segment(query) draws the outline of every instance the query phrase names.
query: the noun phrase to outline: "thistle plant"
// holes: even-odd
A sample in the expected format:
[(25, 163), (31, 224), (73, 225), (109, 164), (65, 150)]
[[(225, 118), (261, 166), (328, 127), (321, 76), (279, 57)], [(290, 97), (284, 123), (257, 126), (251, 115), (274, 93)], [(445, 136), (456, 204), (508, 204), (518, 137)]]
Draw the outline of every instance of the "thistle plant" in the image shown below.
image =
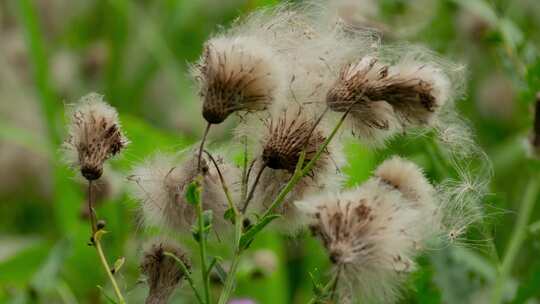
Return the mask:
[[(192, 67), (192, 75), (199, 88), (202, 118), (207, 122), (200, 143), (172, 155), (158, 153), (134, 168), (128, 178), (133, 186), (133, 197), (138, 201), (143, 227), (154, 228), (161, 234), (184, 240), (191, 234), (197, 248), (191, 251), (168, 241), (157, 241), (146, 250), (140, 266), (149, 286), (148, 303), (166, 303), (184, 279), (188, 281), (195, 300), (200, 304), (227, 303), (234, 294), (238, 264), (262, 230), (274, 229), (291, 237), (301, 237), (308, 230), (320, 241), (333, 267), (326, 285), (318, 287), (310, 303), (392, 303), (399, 299), (409, 274), (415, 270), (416, 257), (435, 248), (444, 248), (455, 240), (465, 238), (468, 228), (482, 219), (482, 183), (469, 182), (457, 173), (441, 184), (429, 179), (418, 165), (404, 157), (394, 156), (382, 162), (365, 183), (351, 189), (344, 187), (342, 145), (351, 138), (373, 147), (381, 147), (392, 138), (409, 134), (430, 134), (428, 155), (438, 160), (446, 157), (459, 161), (482, 154), (465, 154), (457, 145), (474, 144), (474, 140), (463, 141), (461, 130), (469, 130), (452, 107), (461, 92), (462, 69), (414, 46), (404, 46), (402, 52), (395, 52), (366, 30), (353, 30), (334, 14), (328, 13), (332, 6), (309, 4), (287, 5), (254, 13), (206, 42), (200, 60)], [(74, 161), (89, 184), (89, 206), (92, 229), (91, 245), (96, 247), (120, 302), (124, 301), (99, 242), (103, 231), (92, 208), (92, 182), (102, 175), (104, 162), (121, 151), (128, 144), (120, 129), (116, 112), (103, 103), (100, 96), (93, 94), (83, 98), (73, 116), (68, 145), (77, 156)], [(233, 163), (231, 153), (216, 152), (206, 140), (211, 127), (233, 119), (238, 121), (229, 145), (242, 149), (240, 164)], [(219, 295), (209, 286), (212, 275), (218, 271), (224, 273)], [(230, 256), (212, 252), (212, 243), (230, 244)], [(441, 162), (443, 170), (461, 172), (459, 162)]]

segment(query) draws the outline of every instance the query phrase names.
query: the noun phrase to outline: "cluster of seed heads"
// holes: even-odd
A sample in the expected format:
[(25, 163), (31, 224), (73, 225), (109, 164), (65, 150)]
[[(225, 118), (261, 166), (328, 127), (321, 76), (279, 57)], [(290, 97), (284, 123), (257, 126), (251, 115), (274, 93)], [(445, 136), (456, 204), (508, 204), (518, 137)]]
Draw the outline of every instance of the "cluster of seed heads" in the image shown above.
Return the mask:
[[(392, 137), (416, 129), (442, 128), (442, 113), (452, 112), (452, 102), (459, 93), (453, 69), (429, 56), (418, 55), (417, 49), (389, 58), (385, 53), (386, 49), (373, 39), (372, 33), (350, 29), (345, 20), (334, 20), (339, 14), (327, 13), (333, 7), (320, 4), (300, 6), (288, 5), (255, 13), (207, 42), (200, 60), (193, 66), (192, 73), (198, 85), (202, 103), (202, 116), (209, 125), (198, 149), (189, 149), (174, 155), (158, 154), (133, 170), (129, 178), (135, 185), (134, 196), (140, 203), (144, 225), (178, 233), (189, 233), (197, 215), (193, 205), (186, 201), (185, 192), (191, 182), (200, 176), (201, 204), (205, 210), (212, 210), (215, 233), (227, 237), (232, 227), (226, 219), (229, 199), (247, 216), (264, 212), (297, 172), (300, 157), (304, 156), (304, 164), (315, 163), (273, 211), (281, 215), (279, 230), (294, 235), (301, 230), (309, 228), (325, 247), (337, 274), (336, 286), (342, 301), (354, 298), (364, 303), (379, 301), (390, 303), (399, 298), (400, 285), (407, 274), (415, 268), (415, 257), (440, 235), (450, 235), (450, 241), (461, 235), (472, 221), (462, 220), (460, 226), (445, 226), (454, 196), (442, 203), (436, 190), (417, 165), (399, 157), (391, 158), (380, 165), (369, 180), (354, 189), (343, 190), (341, 144), (350, 132), (365, 143), (383, 144)], [(121, 151), (128, 143), (121, 131), (116, 111), (102, 101), (102, 96), (91, 94), (82, 98), (73, 115), (66, 145), (75, 155), (73, 163), (78, 165), (83, 176), (90, 181), (101, 177), (104, 162)], [(190, 263), (178, 246), (158, 242), (146, 250), (141, 266), (142, 272), (147, 276), (150, 289), (147, 303), (165, 303), (185, 274), (165, 252), (170, 252), (189, 267)], [(235, 137), (253, 157), (244, 172), (228, 160), (226, 153), (209, 153), (204, 146), (210, 126), (220, 125), (234, 113), (241, 114)]]

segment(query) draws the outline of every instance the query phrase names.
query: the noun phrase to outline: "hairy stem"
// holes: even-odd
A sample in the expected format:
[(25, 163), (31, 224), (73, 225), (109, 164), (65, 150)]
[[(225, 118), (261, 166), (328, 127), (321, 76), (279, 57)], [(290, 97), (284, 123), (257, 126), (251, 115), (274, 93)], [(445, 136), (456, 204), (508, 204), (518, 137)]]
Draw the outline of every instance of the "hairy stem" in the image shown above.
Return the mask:
[(94, 244), (101, 262), (110, 280), (114, 290), (116, 296), (120, 304), (122, 304), (126, 303), (122, 294), (115, 279), (113, 274), (112, 273), (105, 256), (100, 242), (99, 237), (94, 236)]
[(519, 251), (527, 235), (527, 226), (540, 189), (539, 179), (537, 175), (535, 175), (529, 179), (518, 215), (518, 216), (511, 239), (505, 254), (501, 265), (499, 269), (499, 274), (494, 289), (493, 297), (491, 302), (495, 304), (501, 303), (503, 299), (503, 290)]
[(211, 161), (214, 165), (218, 173), (218, 174), (222, 188), (226, 196), (227, 201), (229, 206), (234, 212), (236, 214), (238, 214), (238, 211), (231, 197), (230, 192), (227, 186), (221, 171), (214, 157), (206, 150), (204, 150), (205, 154), (209, 157)]
[(164, 252), (164, 255), (168, 256), (174, 259), (182, 270), (186, 278), (196, 297), (198, 301), (198, 303), (204, 303), (198, 291), (195, 286), (195, 284), (190, 272), (187, 267), (182, 260), (180, 260), (177, 256), (170, 252)]
[(90, 179), (88, 182), (88, 206), (90, 214), (90, 220), (92, 228), (92, 233), (91, 244), (95, 247), (99, 257), (101, 263), (107, 274), (112, 285), (117, 298), (120, 303), (125, 303), (125, 301), (120, 290), (108, 263), (104, 254), (101, 244), (101, 236), (104, 232), (98, 230), (95, 213), (93, 207), (93, 194), (92, 183), (93, 183)]
[(257, 186), (264, 170), (266, 167), (267, 166), (263, 164), (260, 169), (256, 176), (255, 180), (245, 201), (241, 211), (244, 214), (246, 211), (249, 204), (249, 203), (253, 197), (254, 194)]
[(244, 155), (243, 156), (242, 177), (241, 182), (242, 180), (241, 187), (241, 200), (239, 201), (243, 201), (246, 199), (248, 183), (249, 176), (248, 165), (248, 147), (247, 136), (243, 136), (242, 141), (243, 139), (244, 152), (243, 150)]
[(227, 275), (224, 287), (220, 296), (218, 304), (226, 304), (232, 293), (235, 281), (235, 276), (242, 252), (240, 248), (240, 239), (242, 235), (242, 226), (243, 218), (242, 214), (237, 214), (235, 221), (234, 248), (234, 252), (229, 271)]
[(202, 201), (199, 201), (197, 205), (198, 222), (199, 236), (200, 238), (198, 243), (199, 245), (199, 249), (201, 264), (201, 273), (203, 282), (204, 298), (206, 304), (210, 304), (210, 293), (209, 278), (207, 264), (207, 253), (206, 234), (204, 231), (204, 225), (203, 210)]
[(204, 147), (205, 142), (211, 126), (211, 123), (208, 123), (205, 129), (201, 143), (199, 148), (198, 157), (198, 171), (200, 171), (201, 166), (202, 154)]
[(97, 229), (97, 222), (95, 212), (93, 208), (93, 181), (89, 179), (88, 184), (88, 206), (90, 222), (93, 236), (96, 233)]

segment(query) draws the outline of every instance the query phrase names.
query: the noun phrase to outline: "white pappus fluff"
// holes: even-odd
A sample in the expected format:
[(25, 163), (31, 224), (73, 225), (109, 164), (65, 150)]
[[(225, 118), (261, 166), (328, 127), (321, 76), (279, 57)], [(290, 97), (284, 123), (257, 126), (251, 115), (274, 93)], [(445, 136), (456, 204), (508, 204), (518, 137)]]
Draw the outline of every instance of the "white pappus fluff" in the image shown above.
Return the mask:
[[(157, 154), (135, 169), (129, 179), (135, 183), (133, 195), (140, 203), (140, 207), (145, 225), (166, 228), (179, 232), (188, 232), (197, 217), (194, 207), (186, 201), (185, 194), (187, 187), (195, 178), (198, 174), (197, 165), (197, 157), (192, 153), (188, 153), (183, 159), (170, 155)], [(201, 197), (202, 204), (204, 209), (213, 211), (214, 225), (224, 226), (223, 214), (228, 207), (228, 203), (217, 172), (213, 164), (207, 158), (203, 158), (201, 168), (203, 177), (201, 186), (202, 190)], [(234, 192), (235, 186), (235, 178), (239, 175), (235, 167), (227, 165), (220, 168), (229, 189)]]

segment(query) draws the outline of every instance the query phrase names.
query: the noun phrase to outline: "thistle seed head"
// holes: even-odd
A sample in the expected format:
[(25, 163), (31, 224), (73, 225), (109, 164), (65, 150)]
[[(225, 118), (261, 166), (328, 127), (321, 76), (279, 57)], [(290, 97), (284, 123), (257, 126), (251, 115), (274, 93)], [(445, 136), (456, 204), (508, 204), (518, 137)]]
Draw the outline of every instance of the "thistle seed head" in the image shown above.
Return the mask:
[(414, 203), (415, 206), (424, 206), (432, 204), (435, 196), (435, 190), (424, 175), (420, 167), (419, 167), (414, 163), (397, 156), (396, 156), (384, 161), (375, 171), (374, 175), (380, 179), (380, 181), (401, 192), (404, 197), (409, 201)]
[(193, 70), (193, 74), (200, 84), (200, 94), (203, 99), (203, 106), (202, 113), (207, 122), (214, 124), (218, 124), (222, 122), (231, 114), (237, 111), (253, 112), (265, 110), (274, 99), (279, 87), (281, 77), (280, 64), (271, 48), (265, 46), (264, 42), (248, 37), (238, 37), (232, 38), (222, 37), (212, 39), (206, 43), (203, 55), (200, 61)]
[(145, 250), (143, 258), (140, 265), (141, 271), (147, 278), (147, 282), (149, 287), (149, 292), (146, 301), (147, 304), (165, 304), (179, 284), (182, 279), (186, 274), (172, 257), (165, 255), (166, 252), (173, 254), (185, 264), (189, 271), (191, 264), (183, 250), (173, 243), (166, 241), (158, 241), (153, 243)]
[[(399, 179), (401, 172), (390, 174), (391, 165), (398, 161), (394, 159), (377, 169), (378, 174), (399, 186), (389, 188), (388, 182), (377, 176), (370, 179), (359, 187), (339, 194), (325, 193), (294, 203), (297, 207), (308, 219), (309, 226), (314, 235), (318, 237), (327, 251), (330, 259), (336, 269), (340, 269), (344, 278), (340, 280), (343, 296), (358, 297), (365, 303), (379, 302), (390, 303), (398, 298), (400, 286), (406, 274), (415, 269), (414, 258), (427, 241), (434, 236), (433, 226), (437, 227), (435, 214), (426, 212), (427, 208), (417, 206), (418, 201), (411, 201), (410, 198), (417, 199), (416, 193), (421, 190), (413, 185), (424, 183), (409, 184)], [(404, 169), (397, 166), (397, 170), (412, 170), (412, 165)], [(415, 195), (411, 195), (411, 189), (415, 189)]]
[(96, 180), (103, 174), (103, 165), (106, 160), (117, 154), (128, 144), (128, 140), (122, 133), (116, 110), (103, 101), (103, 96), (94, 93), (90, 93), (82, 98), (74, 109), (69, 126), (69, 136), (66, 140), (64, 145), (67, 150), (72, 163), (79, 166), (82, 175), (88, 180)]
[(326, 101), (329, 108), (337, 112), (344, 112), (350, 109), (351, 113), (350, 119), (354, 120), (358, 135), (367, 138), (382, 132), (386, 138), (409, 127), (430, 125), (440, 107), (445, 103), (449, 96), (449, 81), (440, 69), (428, 65), (415, 62), (403, 62), (393, 66), (382, 64), (374, 57), (367, 56), (358, 62), (346, 65), (341, 71), (335, 84), (328, 92)]
[[(277, 170), (285, 170), (291, 173), (294, 172), (301, 153), (305, 150), (305, 163), (309, 162), (315, 155), (317, 151), (326, 139), (322, 132), (316, 128), (314, 120), (310, 120), (300, 114), (293, 116), (284, 111), (277, 120), (271, 120), (268, 129), (262, 153), (262, 160), (267, 167)], [(322, 156), (318, 161), (320, 166), (328, 160), (328, 153), (324, 152)]]

